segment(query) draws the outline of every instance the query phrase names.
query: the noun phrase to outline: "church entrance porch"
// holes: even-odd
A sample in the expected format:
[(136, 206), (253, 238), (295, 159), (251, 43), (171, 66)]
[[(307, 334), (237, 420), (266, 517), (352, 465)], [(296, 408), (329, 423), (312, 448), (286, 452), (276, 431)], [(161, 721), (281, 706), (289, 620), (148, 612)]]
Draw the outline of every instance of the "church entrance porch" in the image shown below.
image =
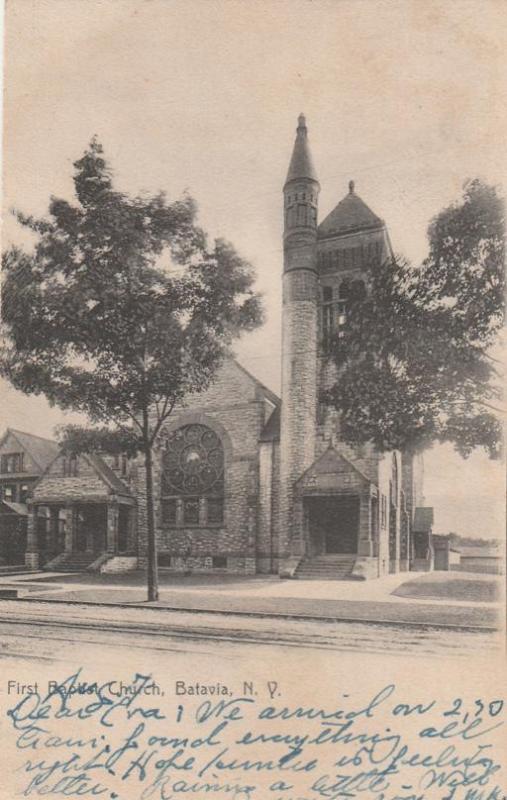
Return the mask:
[(324, 496), (306, 498), (311, 551), (313, 555), (350, 554), (357, 554), (358, 550), (359, 520), (359, 497), (351, 496)]
[(299, 556), (301, 563), (295, 567), (295, 577), (305, 577), (305, 571), (314, 570), (322, 577), (346, 577), (364, 579), (379, 576), (379, 565), (378, 487), (354, 464), (331, 445), (301, 477), (295, 484), (295, 497), (290, 558), (283, 567), (283, 574), (291, 575), (294, 563)]

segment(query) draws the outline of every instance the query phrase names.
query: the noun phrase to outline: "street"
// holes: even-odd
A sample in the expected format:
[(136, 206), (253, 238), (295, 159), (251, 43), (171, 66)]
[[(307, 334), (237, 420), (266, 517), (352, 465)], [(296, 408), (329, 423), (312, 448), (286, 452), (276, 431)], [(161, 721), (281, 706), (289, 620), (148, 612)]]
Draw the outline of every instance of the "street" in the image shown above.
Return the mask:
[(220, 658), (248, 664), (262, 656), (270, 660), (292, 658), (298, 650), (326, 651), (326, 659), (343, 659), (346, 654), (363, 653), (389, 660), (400, 656), (416, 658), (466, 658), (472, 652), (485, 654), (500, 650), (498, 634), (452, 629), (437, 629), (426, 626), (408, 626), (345, 622), (308, 621), (172, 611), (150, 608), (124, 608), (14, 601), (2, 601), (0, 605), (0, 638), (1, 656), (5, 659), (46, 661), (59, 660), (96, 664), (98, 651), (149, 652), (155, 657), (168, 653), (186, 658), (190, 652), (198, 656), (218, 654)]
[[(234, 751), (255, 763), (287, 755), (277, 737), (329, 735), (337, 721), (324, 724), (317, 718), (321, 709), (359, 708), (358, 730), (376, 734), (394, 731), (402, 746), (420, 747), (418, 733), (422, 726), (451, 724), (443, 714), (462, 702), (465, 716), (498, 697), (486, 686), (478, 695), (476, 687), (486, 674), (492, 686), (500, 685), (502, 671), (500, 645), (494, 634), (449, 627), (437, 629), (430, 626), (299, 620), (177, 611), (151, 607), (137, 608), (17, 600), (0, 602), (0, 655), (2, 667), (0, 706), (4, 713), (19, 708), (21, 714), (39, 708), (43, 721), (36, 716), (34, 736), (48, 736), (48, 746), (38, 745), (33, 753), (7, 725), (3, 742), (5, 764), (13, 765), (5, 775), (9, 788), (1, 800), (13, 797), (34, 778), (30, 769), (35, 755), (55, 769), (56, 759), (80, 759), (75, 741), (83, 741), (83, 754), (99, 740), (117, 754), (123, 745), (137, 749), (144, 764), (148, 742), (171, 741), (186, 742), (192, 736), (200, 746), (188, 755), (206, 760)], [(88, 718), (46, 718), (46, 693), (54, 692), (54, 685), (73, 685), (75, 680), (79, 686), (110, 686), (113, 705), (126, 709), (136, 680), (147, 688), (139, 703), (151, 717), (142, 723), (117, 715), (112, 728)], [(144, 772), (129, 774), (128, 789), (114, 771), (96, 769), (73, 776), (62, 773), (61, 780), (87, 780), (100, 780), (109, 789), (108, 797), (138, 800), (145, 797), (169, 798), (177, 795), (154, 793), (153, 772), (145, 787)], [(321, 748), (314, 754), (322, 776), (328, 776), (338, 755), (347, 758), (349, 745), (341, 742)], [(249, 772), (243, 774), (260, 789), (253, 797), (269, 797), (269, 785), (281, 786), (278, 773)], [(309, 786), (318, 776), (299, 772), (290, 775), (299, 797), (315, 798)], [(221, 718), (235, 698), (247, 708), (244, 717)], [(239, 773), (226, 762), (219, 786), (234, 785)], [(392, 703), (377, 709), (372, 717), (361, 709), (392, 693)], [(256, 719), (262, 708), (290, 715), (285, 719)], [(262, 737), (247, 749), (235, 750), (243, 740), (250, 741), (254, 733)], [(178, 787), (184, 786), (179, 768), (175, 767), (173, 780)], [(142, 743), (127, 744), (133, 735), (143, 736)], [(429, 740), (423, 746), (430, 752), (439, 748)], [(210, 738), (212, 730), (220, 731), (220, 743)], [(494, 733), (488, 744), (501, 750)], [(419, 781), (424, 776), (415, 769), (412, 780)], [(181, 758), (186, 744), (172, 754)], [(52, 744), (72, 743), (55, 751)], [(297, 796), (273, 794), (275, 800)], [(442, 675), (452, 675), (452, 682), (442, 681)], [(216, 797), (231, 797), (225, 790)], [(351, 781), (359, 768), (351, 768)], [(77, 698), (76, 707), (88, 701)]]

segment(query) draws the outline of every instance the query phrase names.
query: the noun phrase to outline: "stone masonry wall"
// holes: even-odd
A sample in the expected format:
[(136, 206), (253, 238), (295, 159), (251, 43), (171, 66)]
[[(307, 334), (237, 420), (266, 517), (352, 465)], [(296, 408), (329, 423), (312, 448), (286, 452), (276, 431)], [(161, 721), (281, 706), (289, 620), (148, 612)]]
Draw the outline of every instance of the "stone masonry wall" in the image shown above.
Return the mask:
[[(295, 271), (284, 274), (284, 282), (282, 390), (280, 492), (280, 551), (288, 556), (298, 532), (293, 520), (293, 488), (296, 480), (313, 463), (315, 452), (315, 436), (317, 389), (316, 341), (317, 333), (317, 312), (315, 294), (315, 273)], [(307, 300), (298, 299), (294, 285), (303, 279), (312, 284), (307, 287), (309, 295)]]
[[(224, 365), (212, 387), (175, 410), (159, 439), (159, 446), (154, 455), (154, 487), (156, 536), (160, 564), (176, 571), (221, 571), (250, 573), (255, 571), (256, 544), (258, 525), (259, 473), (259, 436), (265, 421), (266, 403), (260, 393), (258, 384), (233, 362), (228, 361)], [(206, 424), (220, 436), (224, 449), (225, 460), (224, 469), (225, 496), (224, 501), (224, 522), (220, 525), (175, 527), (163, 523), (160, 496), (164, 433), (190, 423)], [(144, 470), (140, 460), (137, 466), (136, 491), (138, 499), (138, 536), (140, 565), (146, 564), (147, 540), (145, 486)], [(227, 559), (225, 568), (219, 561), (212, 562), (216, 558)]]

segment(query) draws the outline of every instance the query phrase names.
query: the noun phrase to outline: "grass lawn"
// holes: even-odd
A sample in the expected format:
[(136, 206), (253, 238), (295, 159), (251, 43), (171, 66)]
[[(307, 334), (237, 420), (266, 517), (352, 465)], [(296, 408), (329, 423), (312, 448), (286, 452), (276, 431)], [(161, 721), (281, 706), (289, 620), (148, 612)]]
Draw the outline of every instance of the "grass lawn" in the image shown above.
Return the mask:
[(434, 572), (422, 575), (407, 581), (393, 591), (393, 595), (410, 598), (468, 601), (497, 602), (501, 599), (500, 580), (497, 576), (468, 573)]

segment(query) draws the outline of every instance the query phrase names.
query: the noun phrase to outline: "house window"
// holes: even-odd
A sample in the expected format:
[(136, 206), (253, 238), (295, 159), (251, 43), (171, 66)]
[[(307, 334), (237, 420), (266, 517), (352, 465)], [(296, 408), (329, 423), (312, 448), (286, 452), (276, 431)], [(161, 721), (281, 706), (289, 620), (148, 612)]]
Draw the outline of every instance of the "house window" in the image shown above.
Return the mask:
[(19, 502), (22, 503), (26, 503), (29, 493), (29, 485), (27, 484), (21, 484), (19, 492)]
[[(161, 498), (163, 524), (191, 527), (223, 524), (224, 467), (224, 450), (219, 436), (208, 427), (200, 424), (185, 425), (172, 433), (168, 439), (163, 459)], [(181, 500), (181, 512), (178, 514), (178, 500)]]
[(22, 453), (3, 454), (1, 461), (1, 469), (2, 473), (18, 473), (24, 471), (24, 454)]
[(78, 473), (77, 466), (78, 463), (77, 456), (73, 454), (73, 455), (63, 457), (63, 473), (64, 477), (76, 477)]
[(113, 459), (113, 469), (118, 471), (122, 477), (127, 477), (128, 457), (124, 454), (114, 454)]
[(227, 557), (221, 556), (215, 556), (213, 557), (212, 558), (212, 564), (213, 568), (227, 568)]
[(15, 502), (15, 486), (11, 485), (5, 485), (3, 488), (3, 499), (7, 501), (14, 502)]

